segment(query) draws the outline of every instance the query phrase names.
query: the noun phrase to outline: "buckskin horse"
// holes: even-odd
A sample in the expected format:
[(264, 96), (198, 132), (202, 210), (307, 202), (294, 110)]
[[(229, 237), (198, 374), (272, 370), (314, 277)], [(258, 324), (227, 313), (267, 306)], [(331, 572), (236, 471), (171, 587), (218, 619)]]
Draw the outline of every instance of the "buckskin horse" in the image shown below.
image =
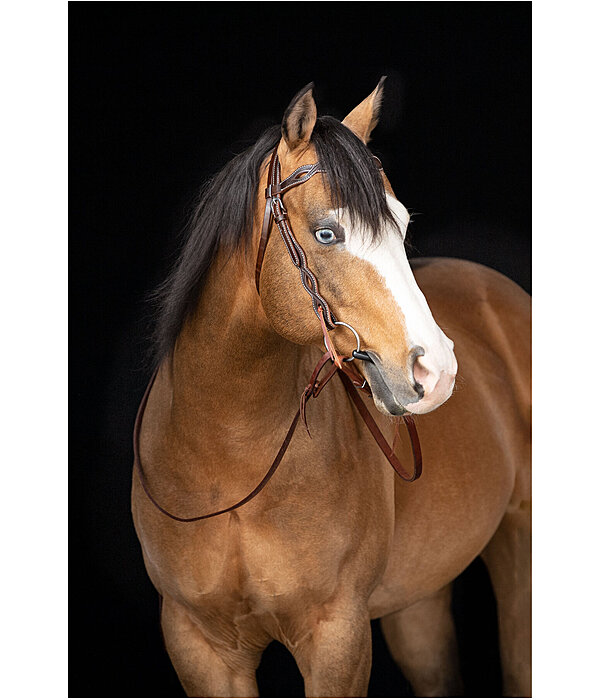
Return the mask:
[[(310, 84), (294, 97), (280, 126), (268, 129), (252, 147), (232, 160), (204, 189), (177, 264), (158, 292), (160, 307), (156, 340), (156, 370), (136, 419), (132, 511), (148, 574), (162, 598), (161, 623), (166, 648), (186, 693), (191, 696), (257, 696), (255, 672), (266, 645), (277, 639), (291, 652), (302, 674), (307, 696), (366, 696), (371, 664), (370, 619), (379, 618), (389, 649), (418, 697), (461, 694), (454, 625), (450, 610), (451, 583), (479, 554), (487, 565), (497, 601), (504, 694), (530, 696), (530, 296), (500, 273), (471, 262), (441, 258), (407, 260), (404, 239), (410, 216), (394, 194), (381, 165), (366, 145), (378, 118), (384, 81), (342, 121), (318, 115)], [(424, 468), (420, 476), (419, 436)]]

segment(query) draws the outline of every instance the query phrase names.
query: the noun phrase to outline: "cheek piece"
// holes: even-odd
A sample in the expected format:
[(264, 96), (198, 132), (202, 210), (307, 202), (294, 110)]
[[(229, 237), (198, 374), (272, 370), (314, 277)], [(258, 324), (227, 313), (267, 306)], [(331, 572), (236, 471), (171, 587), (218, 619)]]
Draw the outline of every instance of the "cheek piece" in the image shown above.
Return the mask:
[[(258, 495), (267, 484), (277, 469), (287, 450), (300, 418), (310, 436), (306, 415), (306, 404), (312, 398), (316, 398), (334, 375), (338, 375), (349, 397), (387, 460), (400, 478), (408, 482), (416, 481), (422, 474), (422, 458), (420, 444), (413, 418), (408, 414), (402, 417), (409, 434), (413, 458), (413, 469), (411, 474), (406, 470), (393, 452), (399, 433), (400, 421), (396, 422), (393, 446), (389, 445), (359, 394), (359, 390), (372, 397), (371, 391), (365, 379), (350, 363), (355, 359), (371, 361), (368, 355), (361, 351), (360, 337), (352, 326), (335, 318), (327, 302), (319, 292), (317, 279), (308, 266), (306, 255), (292, 232), (287, 213), (282, 201), (282, 195), (291, 188), (303, 184), (315, 174), (325, 172), (318, 164), (301, 166), (285, 179), (281, 180), (280, 164), (276, 147), (271, 157), (268, 170), (267, 188), (265, 192), (266, 202), (255, 272), (255, 283), (259, 294), (261, 268), (273, 221), (277, 226), (292, 262), (299, 271), (302, 285), (311, 297), (313, 308), (321, 326), (326, 351), (319, 360), (300, 399), (300, 406), (293, 419), (277, 455), (262, 480), (248, 495), (233, 505), (211, 513), (190, 517), (176, 515), (157, 502), (150, 490), (142, 468), (139, 452), (139, 436), (143, 415), (158, 369), (153, 374), (138, 410), (134, 430), (134, 466), (146, 495), (157, 509), (172, 520), (189, 523), (210, 518), (230, 512), (244, 505)], [(345, 326), (355, 335), (357, 346), (350, 356), (342, 356), (337, 352), (330, 333), (338, 325)], [(380, 171), (382, 171), (381, 162), (374, 156)]]

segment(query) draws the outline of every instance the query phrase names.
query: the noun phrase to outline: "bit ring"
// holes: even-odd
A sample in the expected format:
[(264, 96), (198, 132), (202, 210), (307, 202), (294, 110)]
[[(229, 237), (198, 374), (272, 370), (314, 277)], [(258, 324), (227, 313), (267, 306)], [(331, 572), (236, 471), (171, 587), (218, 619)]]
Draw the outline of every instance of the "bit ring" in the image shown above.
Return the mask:
[[(340, 321), (334, 321), (334, 325), (341, 325), (349, 329), (354, 335), (356, 339), (357, 346), (354, 352), (360, 352), (360, 338), (357, 332), (350, 324)], [(349, 362), (354, 361), (355, 357), (353, 355), (344, 359), (344, 362)]]

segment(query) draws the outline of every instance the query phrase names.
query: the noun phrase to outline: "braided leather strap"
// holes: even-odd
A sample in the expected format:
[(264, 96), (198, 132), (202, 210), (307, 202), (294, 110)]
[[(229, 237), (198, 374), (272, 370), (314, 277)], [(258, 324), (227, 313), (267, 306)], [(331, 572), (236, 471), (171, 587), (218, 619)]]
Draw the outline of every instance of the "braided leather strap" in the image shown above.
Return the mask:
[(268, 169), (267, 187), (265, 192), (266, 202), (255, 272), (255, 283), (258, 292), (263, 260), (270, 233), (272, 222), (274, 220), (293, 264), (300, 272), (301, 281), (304, 288), (311, 297), (315, 314), (319, 315), (318, 308), (322, 307), (326, 324), (329, 329), (333, 329), (335, 319), (326, 301), (319, 292), (317, 279), (308, 266), (306, 254), (294, 235), (290, 225), (288, 216), (282, 200), (282, 195), (290, 189), (304, 183), (317, 173), (324, 172), (319, 164), (301, 166), (283, 181), (281, 180), (280, 162), (275, 148), (272, 154)]

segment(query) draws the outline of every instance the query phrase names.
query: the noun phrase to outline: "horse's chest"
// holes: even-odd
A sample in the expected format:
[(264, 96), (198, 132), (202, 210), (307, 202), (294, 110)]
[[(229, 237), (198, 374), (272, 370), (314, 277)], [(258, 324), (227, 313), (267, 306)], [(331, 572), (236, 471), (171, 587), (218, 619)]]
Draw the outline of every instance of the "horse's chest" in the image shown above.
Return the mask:
[(148, 567), (157, 587), (198, 610), (213, 609), (237, 618), (257, 614), (285, 614), (302, 606), (319, 605), (335, 596), (341, 587), (353, 590), (366, 599), (385, 569), (394, 530), (393, 476), (389, 467), (370, 462), (359, 446), (355, 453), (323, 463), (321, 453), (324, 448), (316, 435), (313, 441), (300, 432), (281, 474), (286, 477), (273, 479), (259, 497), (238, 511), (196, 524), (186, 525), (168, 522), (145, 503), (143, 522), (147, 517), (158, 527), (140, 528)]
[(341, 586), (352, 586), (366, 598), (376, 579), (383, 573), (389, 543), (383, 532), (365, 531), (358, 527), (350, 528), (348, 522), (331, 522), (328, 527), (310, 527), (308, 519), (300, 515), (288, 522), (272, 522), (270, 518), (264, 516), (256, 520), (231, 516), (230, 520), (179, 543), (179, 551), (168, 563), (164, 573), (171, 586), (176, 588), (177, 597), (198, 610), (212, 609), (217, 614), (230, 617), (291, 614), (301, 606), (320, 606), (333, 598)]

